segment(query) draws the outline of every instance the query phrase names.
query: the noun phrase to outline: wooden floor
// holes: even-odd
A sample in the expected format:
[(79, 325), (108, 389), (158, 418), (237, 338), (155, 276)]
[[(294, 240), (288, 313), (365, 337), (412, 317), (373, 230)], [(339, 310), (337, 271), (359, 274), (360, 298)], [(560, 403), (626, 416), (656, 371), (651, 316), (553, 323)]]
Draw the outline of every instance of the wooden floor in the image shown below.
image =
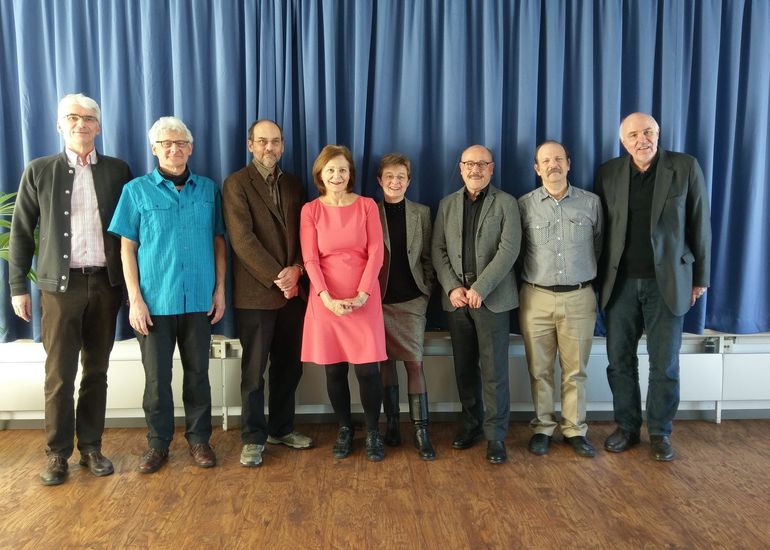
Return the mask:
[[(495, 467), (484, 462), (484, 443), (464, 452), (450, 449), (455, 426), (446, 422), (431, 425), (439, 459), (431, 463), (420, 461), (411, 445), (390, 450), (382, 463), (368, 463), (362, 454), (363, 438), (357, 433), (354, 454), (346, 460), (333, 460), (330, 449), (336, 430), (331, 424), (307, 424), (299, 427), (317, 440), (318, 447), (304, 452), (270, 445), (262, 468), (248, 469), (239, 466), (240, 441), (237, 430), (224, 432), (217, 428), (212, 439), (220, 463), (208, 471), (192, 466), (181, 432), (177, 433), (169, 463), (158, 473), (144, 476), (135, 470), (145, 442), (143, 429), (108, 429), (103, 450), (115, 462), (116, 474), (98, 479), (77, 464), (77, 453), (70, 461), (70, 479), (59, 487), (43, 487), (37, 479), (44, 462), (42, 430), (0, 430), (0, 548), (252, 548), (256, 549), (341, 548), (475, 548), (770, 548), (770, 420), (726, 421), (720, 425), (702, 421), (677, 421), (674, 441), (679, 454), (673, 463), (658, 463), (649, 458), (646, 435), (641, 445), (619, 456), (599, 450), (596, 459), (578, 459), (568, 447), (556, 441), (549, 455), (540, 458), (525, 451), (529, 432), (525, 423), (513, 423), (508, 435), (509, 463)], [(598, 446), (614, 427), (608, 423), (591, 423), (589, 436)]]

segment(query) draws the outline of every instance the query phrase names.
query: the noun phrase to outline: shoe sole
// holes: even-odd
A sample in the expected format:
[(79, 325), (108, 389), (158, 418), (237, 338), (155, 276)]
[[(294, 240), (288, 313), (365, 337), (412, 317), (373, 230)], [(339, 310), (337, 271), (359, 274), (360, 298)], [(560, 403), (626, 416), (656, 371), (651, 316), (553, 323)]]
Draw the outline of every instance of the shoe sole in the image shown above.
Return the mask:
[(308, 445), (304, 446), (297, 445), (286, 442), (268, 435), (267, 443), (275, 445), (284, 445), (291, 448), (300, 450), (313, 448), (314, 444), (312, 443)]
[(60, 480), (43, 480), (41, 477), (41, 484), (45, 486), (52, 486), (59, 485), (63, 484), (66, 481), (67, 477), (65, 474), (65, 477)]
[(114, 468), (111, 469), (106, 471), (101, 472), (97, 472), (90, 468), (88, 462), (89, 461), (80, 460), (79, 463), (80, 466), (88, 467), (89, 470), (94, 476), (101, 477), (112, 475), (114, 472)]
[(452, 444), (452, 448), (458, 450), (465, 450), (470, 448), (483, 439), (483, 434), (480, 434), (467, 443), (456, 445), (454, 441)]
[(263, 464), (261, 461), (257, 463), (251, 462), (246, 462), (240, 461), (240, 464), (244, 467), (254, 468), (259, 467)]

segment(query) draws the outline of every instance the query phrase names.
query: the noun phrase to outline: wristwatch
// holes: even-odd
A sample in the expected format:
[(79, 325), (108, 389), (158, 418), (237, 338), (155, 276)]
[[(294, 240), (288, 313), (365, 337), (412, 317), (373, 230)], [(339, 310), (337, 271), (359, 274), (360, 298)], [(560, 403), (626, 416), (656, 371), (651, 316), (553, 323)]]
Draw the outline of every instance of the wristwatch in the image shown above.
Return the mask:
[(300, 272), (300, 276), (302, 276), (305, 274), (305, 270), (303, 266), (299, 264), (294, 264), (295, 266), (299, 268)]

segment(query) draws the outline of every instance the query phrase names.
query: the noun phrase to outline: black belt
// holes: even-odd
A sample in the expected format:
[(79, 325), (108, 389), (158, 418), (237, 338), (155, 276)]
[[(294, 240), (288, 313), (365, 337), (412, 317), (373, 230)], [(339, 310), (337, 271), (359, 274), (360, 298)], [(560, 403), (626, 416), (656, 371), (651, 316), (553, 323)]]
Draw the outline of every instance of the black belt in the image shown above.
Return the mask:
[(70, 271), (81, 273), (85, 275), (92, 275), (100, 272), (106, 270), (106, 266), (87, 266), (81, 267), (71, 268)]
[(558, 293), (570, 292), (582, 289), (591, 285), (592, 281), (587, 281), (583, 282), (573, 285), (560, 285), (546, 286), (540, 285), (533, 283), (529, 283), (534, 287)]

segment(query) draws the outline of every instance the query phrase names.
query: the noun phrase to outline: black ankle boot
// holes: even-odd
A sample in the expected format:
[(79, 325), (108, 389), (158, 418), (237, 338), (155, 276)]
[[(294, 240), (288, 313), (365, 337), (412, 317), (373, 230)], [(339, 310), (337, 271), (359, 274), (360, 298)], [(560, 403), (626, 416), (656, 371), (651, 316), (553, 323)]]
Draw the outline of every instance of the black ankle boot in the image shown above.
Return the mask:
[(409, 394), (410, 416), (414, 424), (415, 432), (414, 442), (417, 449), (422, 460), (434, 460), (436, 456), (435, 451), (430, 441), (428, 433), (428, 409), (427, 393), (420, 394)]
[(385, 453), (383, 442), (378, 431), (376, 430), (367, 431), (365, 442), (365, 452), (366, 458), (370, 461), (380, 461), (384, 459)]
[(398, 384), (394, 386), (387, 386), (383, 387), (383, 406), (386, 417), (386, 431), (384, 437), (385, 444), (389, 446), (400, 446), (402, 442), (400, 431), (399, 390)]

